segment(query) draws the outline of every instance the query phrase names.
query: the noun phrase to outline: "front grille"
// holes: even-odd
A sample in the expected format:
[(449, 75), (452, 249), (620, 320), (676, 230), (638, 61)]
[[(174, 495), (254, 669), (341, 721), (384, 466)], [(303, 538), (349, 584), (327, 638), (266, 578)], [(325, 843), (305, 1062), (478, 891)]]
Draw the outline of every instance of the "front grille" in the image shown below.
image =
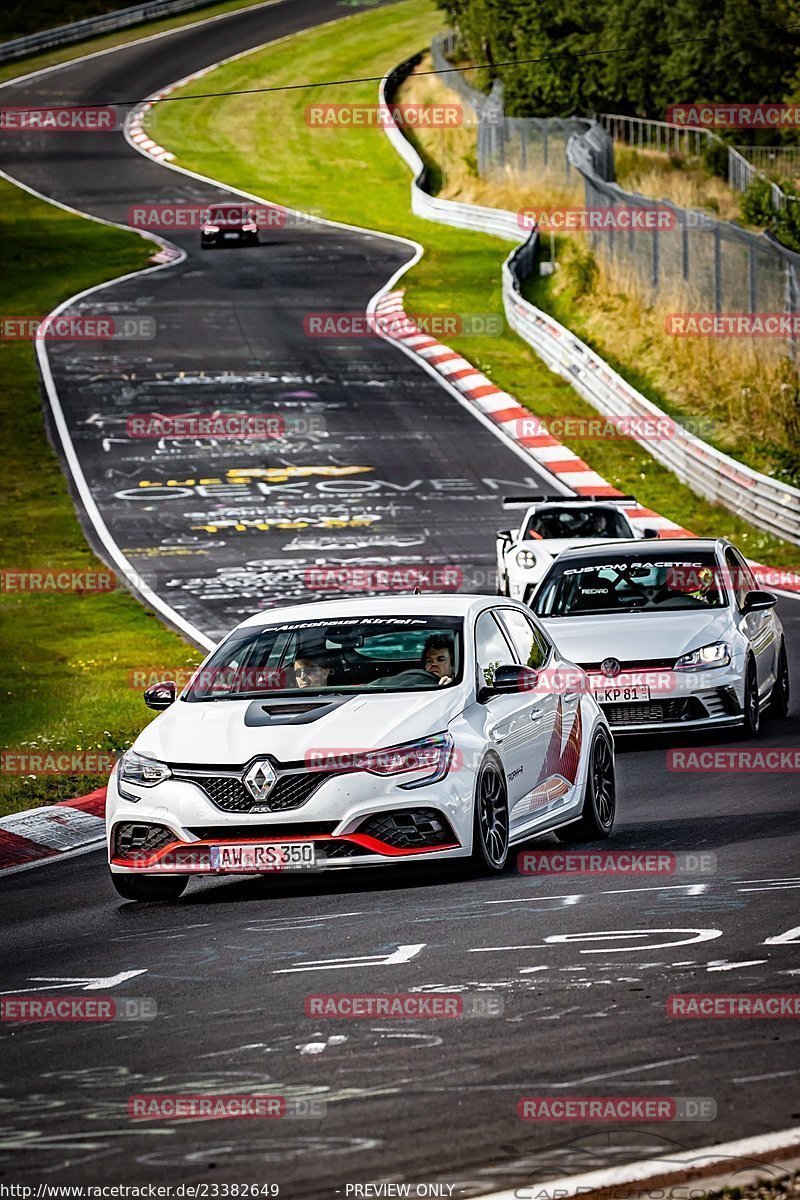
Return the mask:
[(113, 858), (132, 860), (149, 856), (173, 842), (177, 840), (176, 835), (164, 826), (130, 822), (117, 825), (114, 832)]
[[(605, 704), (601, 706), (608, 719), (610, 725), (639, 725), (644, 726), (687, 719), (688, 700), (684, 699), (676, 700), (653, 701), (648, 703)], [(704, 711), (700, 711), (699, 717), (706, 715)]]
[(374, 814), (368, 817), (355, 832), (369, 835), (394, 848), (403, 849), (423, 848), (458, 842), (450, 825), (441, 813), (432, 809), (418, 809)]
[(377, 852), (345, 840), (333, 840), (317, 844), (317, 854), (319, 858), (329, 860), (372, 855)]
[(320, 822), (292, 822), (265, 824), (218, 825), (188, 828), (188, 832), (204, 841), (223, 841), (227, 842), (245, 839), (262, 839), (266, 841), (279, 840), (286, 837), (313, 837), (332, 833), (339, 821), (322, 821)]
[[(649, 660), (639, 658), (634, 660), (618, 660), (622, 671), (636, 671), (673, 669), (677, 660), (675, 657)], [(585, 662), (580, 664), (583, 670), (590, 672), (600, 672), (602, 659), (595, 662)]]
[(280, 812), (298, 808), (305, 803), (328, 776), (328, 772), (309, 772), (281, 775), (264, 801), (255, 801), (239, 776), (229, 775), (202, 775), (189, 772), (175, 772), (175, 777), (189, 781), (203, 790), (215, 806), (227, 812), (251, 812), (255, 807), (260, 811)]

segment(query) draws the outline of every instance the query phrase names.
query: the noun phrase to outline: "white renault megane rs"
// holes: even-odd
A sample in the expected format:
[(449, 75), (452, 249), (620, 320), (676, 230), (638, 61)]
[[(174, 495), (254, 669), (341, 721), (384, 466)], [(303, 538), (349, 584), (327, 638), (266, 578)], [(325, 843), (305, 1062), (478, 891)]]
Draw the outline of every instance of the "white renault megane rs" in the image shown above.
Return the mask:
[(563, 654), (584, 668), (593, 691), (615, 733), (642, 733), (722, 726), (742, 726), (747, 736), (757, 736), (762, 712), (786, 717), (789, 703), (789, 672), (783, 627), (775, 609), (777, 597), (761, 590), (737, 548), (723, 539), (672, 539), (658, 543), (629, 542), (567, 550), (553, 563), (531, 603), (534, 611)]
[(144, 695), (150, 707), (165, 710), (145, 729), (111, 774), (107, 803), (108, 850), (113, 884), (126, 899), (167, 900), (179, 897), (190, 875), (258, 873), (297, 868), (376, 867), (422, 858), (441, 860), (471, 856), (478, 869), (502, 871), (511, 845), (552, 829), (571, 842), (608, 836), (616, 814), (613, 743), (606, 720), (589, 690), (573, 685), (579, 670), (563, 659), (529, 611), (516, 602), (483, 596), (401, 596), (315, 603), (261, 613), (240, 624), (207, 659), (178, 698), (174, 684), (157, 684)]

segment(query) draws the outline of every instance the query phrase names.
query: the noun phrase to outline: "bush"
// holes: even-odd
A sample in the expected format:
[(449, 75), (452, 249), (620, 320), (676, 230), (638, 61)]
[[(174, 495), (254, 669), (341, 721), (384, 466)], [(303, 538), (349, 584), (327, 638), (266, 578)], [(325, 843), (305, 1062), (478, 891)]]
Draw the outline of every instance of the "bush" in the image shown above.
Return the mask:
[(728, 146), (719, 140), (708, 138), (704, 147), (701, 156), (703, 167), (712, 174), (727, 180), (728, 174)]
[(478, 163), (476, 154), (472, 153), (467, 153), (462, 156), (462, 160), (466, 170), (471, 177), (475, 178), (479, 177)]
[(751, 224), (767, 227), (771, 227), (775, 220), (775, 211), (772, 204), (771, 187), (769, 181), (761, 176), (756, 176), (741, 198), (740, 205), (740, 212), (743, 220)]
[(565, 281), (572, 291), (574, 299), (579, 299), (592, 293), (596, 285), (598, 274), (598, 264), (591, 249), (583, 250), (577, 247), (572, 247), (562, 264), (565, 277)]
[(779, 241), (788, 248), (796, 252), (800, 252), (800, 195), (794, 187), (786, 182), (780, 184), (787, 198), (784, 209), (777, 214), (775, 222), (775, 233)]

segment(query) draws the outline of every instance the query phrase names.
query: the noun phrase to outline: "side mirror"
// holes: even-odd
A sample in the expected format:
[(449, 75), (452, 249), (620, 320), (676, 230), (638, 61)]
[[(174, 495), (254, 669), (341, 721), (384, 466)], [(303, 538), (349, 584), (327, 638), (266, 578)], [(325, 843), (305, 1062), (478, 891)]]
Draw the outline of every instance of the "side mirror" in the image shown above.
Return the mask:
[(513, 541), (513, 530), (505, 530), (503, 531), (498, 531), (496, 536), (500, 540), (507, 543)]
[(773, 608), (777, 603), (777, 597), (773, 594), (765, 591), (757, 590), (755, 591), (749, 591), (745, 596), (742, 608), (743, 613), (748, 613), (758, 611), (764, 611)]
[(146, 689), (143, 695), (144, 703), (150, 708), (157, 711), (165, 710), (175, 702), (177, 690), (175, 681), (164, 681), (152, 685)]
[(508, 664), (498, 666), (495, 671), (493, 685), (487, 685), (480, 690), (479, 700), (484, 701), (494, 695), (499, 694), (510, 694), (521, 693), (534, 690), (539, 682), (539, 672), (529, 667)]
[(646, 539), (657, 539), (660, 535), (658, 530), (654, 528), (650, 527), (644, 527), (643, 531), (643, 537)]

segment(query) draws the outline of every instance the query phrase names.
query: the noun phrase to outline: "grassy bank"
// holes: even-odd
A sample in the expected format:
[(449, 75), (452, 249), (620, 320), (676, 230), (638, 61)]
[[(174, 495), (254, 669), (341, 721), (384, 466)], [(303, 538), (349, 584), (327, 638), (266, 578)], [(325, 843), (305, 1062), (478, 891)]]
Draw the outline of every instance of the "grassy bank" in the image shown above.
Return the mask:
[[(159, 142), (175, 153), (180, 164), (266, 198), (320, 213), (327, 217), (413, 237), (426, 247), (425, 257), (406, 278), (408, 310), (418, 312), (501, 313), (500, 268), (509, 246), (492, 238), (421, 221), (410, 214), (409, 173), (379, 128), (309, 125), (305, 110), (310, 104), (375, 104), (378, 85), (367, 82), (336, 87), (322, 85), (301, 90), (203, 98), (154, 110), (149, 127)], [(211, 81), (217, 91), (295, 84), (302, 81), (379, 75), (427, 44), (441, 19), (428, 0), (407, 0), (393, 7), (353, 16), (345, 26), (312, 31), (227, 65), (181, 93), (187, 97), (207, 90)], [(798, 549), (764, 534), (718, 507), (700, 500), (632, 441), (575, 441), (571, 446), (609, 480), (644, 503), (703, 535), (729, 535), (753, 558), (783, 566), (798, 565)], [(596, 414), (566, 383), (552, 375), (520, 339), (507, 330), (502, 336), (449, 338), (468, 358), (539, 416)]]
[[(3, 716), (0, 740), (4, 749), (35, 751), (47, 750), (118, 751), (128, 746), (149, 718), (140, 694), (129, 686), (129, 670), (198, 662), (198, 653), (165, 629), (127, 593), (40, 593), (0, 590), (0, 690)], [(3, 444), (5, 493), (0, 539), (0, 562), (5, 572), (91, 572), (104, 569), (85, 543), (58, 459), (46, 437), (34, 347), (30, 341), (4, 341), (0, 343), (0, 435)], [(3, 313), (41, 316), (77, 291), (145, 265), (154, 247), (136, 236), (70, 215), (0, 180), (0, 232), (5, 268), (0, 285)], [(105, 782), (105, 777), (90, 775), (21, 777), (0, 772), (0, 814), (80, 794)]]

